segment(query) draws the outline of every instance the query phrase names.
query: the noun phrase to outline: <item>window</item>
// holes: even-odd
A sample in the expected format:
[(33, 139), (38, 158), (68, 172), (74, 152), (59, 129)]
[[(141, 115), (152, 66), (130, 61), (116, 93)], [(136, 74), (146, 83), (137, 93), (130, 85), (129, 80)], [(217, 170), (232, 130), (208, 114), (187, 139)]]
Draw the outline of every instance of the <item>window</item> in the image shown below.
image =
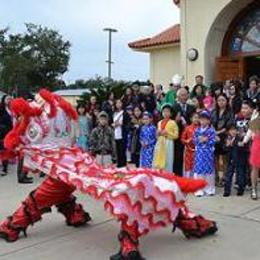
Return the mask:
[(231, 54), (235, 55), (236, 54), (241, 53), (260, 52), (260, 8), (255, 8), (248, 13), (247, 16), (242, 19), (239, 22), (235, 28), (231, 40), (231, 47), (230, 45)]

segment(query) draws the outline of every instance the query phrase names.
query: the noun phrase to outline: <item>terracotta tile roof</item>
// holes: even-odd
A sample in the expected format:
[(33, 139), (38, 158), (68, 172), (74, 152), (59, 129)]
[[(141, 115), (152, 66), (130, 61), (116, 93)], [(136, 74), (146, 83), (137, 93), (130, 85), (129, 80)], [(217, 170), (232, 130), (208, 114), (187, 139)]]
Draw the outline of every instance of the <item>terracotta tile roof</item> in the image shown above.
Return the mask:
[(128, 44), (129, 47), (135, 49), (140, 49), (150, 47), (163, 45), (168, 44), (179, 43), (180, 41), (180, 26), (181, 25), (177, 24), (156, 35), (150, 38), (147, 38), (132, 42)]

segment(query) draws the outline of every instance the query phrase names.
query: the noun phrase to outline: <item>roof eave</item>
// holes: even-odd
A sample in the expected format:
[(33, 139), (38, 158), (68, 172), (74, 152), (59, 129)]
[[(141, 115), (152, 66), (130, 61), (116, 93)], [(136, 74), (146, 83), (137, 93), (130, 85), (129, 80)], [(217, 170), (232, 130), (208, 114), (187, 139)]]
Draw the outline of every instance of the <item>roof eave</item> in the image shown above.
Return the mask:
[(148, 52), (148, 53), (153, 51), (154, 50), (167, 48), (176, 47), (180, 45), (180, 41), (176, 41), (178, 42), (171, 43), (167, 43), (155, 45), (144, 47), (132, 47), (128, 46), (133, 50), (139, 52)]

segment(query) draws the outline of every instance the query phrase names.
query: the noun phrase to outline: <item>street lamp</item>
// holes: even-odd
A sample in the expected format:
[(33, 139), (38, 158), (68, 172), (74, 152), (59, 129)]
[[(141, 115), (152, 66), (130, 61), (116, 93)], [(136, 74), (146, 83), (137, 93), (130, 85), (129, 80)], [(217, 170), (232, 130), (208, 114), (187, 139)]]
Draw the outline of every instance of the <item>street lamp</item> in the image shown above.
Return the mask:
[(111, 65), (113, 64), (112, 57), (112, 33), (114, 33), (118, 32), (118, 30), (111, 28), (104, 28), (103, 31), (108, 32), (109, 36), (108, 41), (108, 60), (105, 62), (108, 63), (108, 78), (111, 79)]

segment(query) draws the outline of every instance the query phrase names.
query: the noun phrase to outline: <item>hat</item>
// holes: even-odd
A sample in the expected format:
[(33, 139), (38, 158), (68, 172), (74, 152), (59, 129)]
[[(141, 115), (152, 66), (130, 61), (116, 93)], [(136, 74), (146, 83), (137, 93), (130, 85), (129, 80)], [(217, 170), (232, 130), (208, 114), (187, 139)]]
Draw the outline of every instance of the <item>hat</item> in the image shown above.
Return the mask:
[(180, 86), (181, 85), (183, 80), (184, 80), (184, 77), (178, 74), (175, 74), (172, 78), (172, 84), (175, 86)]
[(132, 105), (128, 105), (126, 108), (126, 110), (132, 110), (133, 108), (133, 106)]
[(168, 109), (172, 110), (172, 104), (168, 103), (164, 103), (161, 107), (161, 111), (162, 111), (166, 108), (170, 108)]
[(101, 117), (108, 119), (108, 114), (104, 111), (103, 111), (99, 113), (98, 116), (99, 120)]
[(143, 117), (148, 116), (146, 117), (152, 118), (154, 116), (152, 114), (146, 111), (143, 113)]
[(210, 120), (211, 119), (211, 115), (209, 111), (205, 110), (201, 111), (203, 112), (200, 112), (199, 116), (201, 117), (199, 118), (206, 118)]

